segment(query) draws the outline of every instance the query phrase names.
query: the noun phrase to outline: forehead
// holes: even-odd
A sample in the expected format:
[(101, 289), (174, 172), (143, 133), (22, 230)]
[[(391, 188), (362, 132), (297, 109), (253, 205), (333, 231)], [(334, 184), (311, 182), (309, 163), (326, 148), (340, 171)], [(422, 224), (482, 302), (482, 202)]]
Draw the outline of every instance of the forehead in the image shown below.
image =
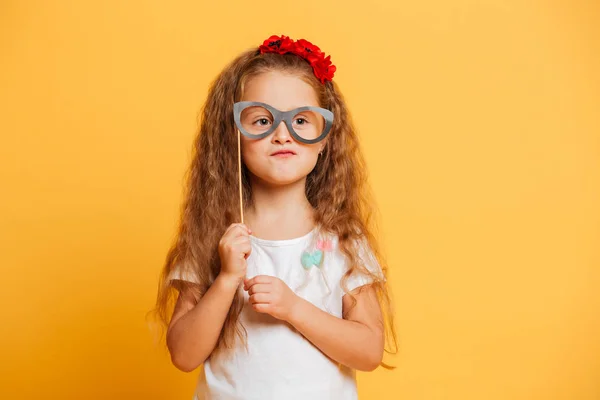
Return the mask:
[(266, 103), (282, 111), (286, 111), (295, 108), (305, 106), (319, 106), (317, 95), (313, 87), (298, 76), (275, 71), (269, 71), (249, 78), (245, 83), (241, 101), (254, 101)]

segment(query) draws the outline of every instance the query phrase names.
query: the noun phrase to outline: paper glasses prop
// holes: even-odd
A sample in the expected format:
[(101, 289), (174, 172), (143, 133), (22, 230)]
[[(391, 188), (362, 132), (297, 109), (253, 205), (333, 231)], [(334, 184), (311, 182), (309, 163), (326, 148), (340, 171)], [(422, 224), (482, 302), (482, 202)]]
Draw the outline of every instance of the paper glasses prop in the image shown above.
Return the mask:
[(332, 112), (324, 108), (313, 106), (305, 106), (286, 111), (281, 111), (268, 104), (260, 102), (243, 101), (234, 103), (233, 110), (234, 120), (238, 130), (238, 165), (241, 223), (244, 223), (243, 214), (241, 172), (241, 158), (240, 133), (251, 139), (263, 139), (275, 131), (282, 121), (284, 122), (289, 132), (296, 141), (307, 144), (314, 144), (324, 139), (331, 130), (334, 116)]

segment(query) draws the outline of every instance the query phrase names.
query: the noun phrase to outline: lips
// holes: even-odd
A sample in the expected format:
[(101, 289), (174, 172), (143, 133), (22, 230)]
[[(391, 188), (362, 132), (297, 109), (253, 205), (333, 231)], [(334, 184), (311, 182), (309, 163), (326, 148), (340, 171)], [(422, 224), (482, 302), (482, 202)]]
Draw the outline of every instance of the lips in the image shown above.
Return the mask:
[(284, 154), (295, 155), (296, 153), (290, 150), (280, 150), (270, 154), (273, 156), (280, 154)]

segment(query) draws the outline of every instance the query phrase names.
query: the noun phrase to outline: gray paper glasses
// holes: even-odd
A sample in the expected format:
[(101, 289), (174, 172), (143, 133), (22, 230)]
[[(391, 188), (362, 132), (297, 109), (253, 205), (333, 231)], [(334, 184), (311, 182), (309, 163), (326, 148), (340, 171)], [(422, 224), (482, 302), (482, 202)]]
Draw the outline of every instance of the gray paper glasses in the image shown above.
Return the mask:
[(307, 144), (317, 143), (325, 138), (331, 129), (334, 117), (332, 112), (324, 108), (313, 106), (306, 106), (300, 107), (284, 112), (277, 109), (265, 103), (259, 102), (244, 101), (234, 103), (234, 119), (239, 131), (247, 137), (254, 139), (261, 139), (271, 134), (279, 125), (283, 121), (286, 125), (291, 135), (298, 141)]

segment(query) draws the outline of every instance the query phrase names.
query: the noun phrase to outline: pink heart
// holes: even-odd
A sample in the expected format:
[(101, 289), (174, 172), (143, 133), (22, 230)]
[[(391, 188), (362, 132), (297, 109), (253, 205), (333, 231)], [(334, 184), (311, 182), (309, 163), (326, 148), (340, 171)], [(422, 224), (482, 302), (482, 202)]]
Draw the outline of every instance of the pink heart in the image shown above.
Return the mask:
[(317, 243), (316, 247), (321, 250), (324, 251), (328, 251), (332, 250), (332, 242), (329, 240), (318, 240)]

